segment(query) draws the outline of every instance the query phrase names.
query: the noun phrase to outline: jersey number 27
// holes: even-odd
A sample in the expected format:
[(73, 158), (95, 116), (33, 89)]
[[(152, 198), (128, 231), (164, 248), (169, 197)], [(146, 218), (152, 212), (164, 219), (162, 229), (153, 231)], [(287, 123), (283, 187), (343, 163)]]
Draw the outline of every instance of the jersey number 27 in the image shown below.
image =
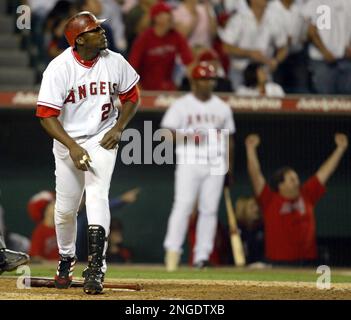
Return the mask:
[(107, 119), (111, 110), (114, 108), (113, 100), (114, 99), (110, 98), (110, 103), (105, 104), (101, 107), (102, 113), (101, 117), (101, 121), (103, 121)]

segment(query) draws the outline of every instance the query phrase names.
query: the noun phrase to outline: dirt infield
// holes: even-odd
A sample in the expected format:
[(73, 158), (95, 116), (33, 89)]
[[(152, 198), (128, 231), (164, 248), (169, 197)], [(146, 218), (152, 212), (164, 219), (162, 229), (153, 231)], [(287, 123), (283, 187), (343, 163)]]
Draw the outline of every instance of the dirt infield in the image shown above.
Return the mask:
[[(127, 279), (119, 280), (118, 283), (139, 283), (144, 289), (140, 291), (131, 291), (118, 289), (105, 289), (103, 295), (91, 296), (84, 294), (81, 288), (73, 288), (61, 291), (53, 288), (41, 288), (17, 289), (16, 284), (16, 279), (0, 277), (0, 300), (16, 300), (20, 299), (31, 300), (87, 300), (171, 300), (241, 300), (284, 299), (303, 300), (326, 299), (330, 300), (339, 299), (351, 300), (351, 284), (333, 284), (330, 289), (320, 290), (316, 288), (315, 283), (299, 282), (273, 282), (243, 281), (232, 281), (222, 280), (218, 281), (198, 280), (171, 280)], [(105, 279), (112, 282), (117, 280), (112, 279)]]

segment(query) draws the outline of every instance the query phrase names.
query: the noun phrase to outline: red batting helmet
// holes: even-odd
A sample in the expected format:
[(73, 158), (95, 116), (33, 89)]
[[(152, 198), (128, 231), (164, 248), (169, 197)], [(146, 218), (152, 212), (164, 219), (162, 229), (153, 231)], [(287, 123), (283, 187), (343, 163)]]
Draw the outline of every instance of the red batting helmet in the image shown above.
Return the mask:
[(195, 66), (192, 71), (192, 79), (214, 79), (218, 78), (215, 67), (213, 65), (203, 62), (201, 62), (201, 63)]
[(98, 20), (93, 14), (87, 11), (83, 11), (73, 16), (67, 23), (65, 27), (64, 33), (67, 40), (70, 46), (74, 48), (76, 38), (81, 34), (95, 29), (100, 26), (100, 24), (107, 20), (105, 19)]

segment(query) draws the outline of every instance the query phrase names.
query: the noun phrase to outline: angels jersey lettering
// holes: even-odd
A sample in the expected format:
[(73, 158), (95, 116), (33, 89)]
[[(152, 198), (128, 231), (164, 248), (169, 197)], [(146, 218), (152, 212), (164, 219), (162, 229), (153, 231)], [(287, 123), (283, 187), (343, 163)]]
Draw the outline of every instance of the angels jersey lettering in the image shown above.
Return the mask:
[[(235, 125), (230, 106), (218, 97), (214, 95), (207, 101), (203, 102), (198, 99), (191, 93), (189, 93), (175, 101), (166, 112), (161, 124), (162, 127), (174, 130), (183, 130), (186, 132), (197, 132), (201, 134), (208, 135), (210, 129), (215, 129), (219, 130), (223, 129), (227, 129), (229, 134), (233, 134), (235, 131)], [(217, 150), (217, 146), (210, 145), (212, 141), (208, 140), (208, 144), (198, 145), (191, 145), (177, 144), (176, 149), (176, 153), (179, 158), (189, 158), (192, 154), (196, 154), (200, 157), (207, 157), (210, 155), (218, 156), (224, 159), (227, 154), (225, 142), (222, 138), (219, 144), (220, 150)]]

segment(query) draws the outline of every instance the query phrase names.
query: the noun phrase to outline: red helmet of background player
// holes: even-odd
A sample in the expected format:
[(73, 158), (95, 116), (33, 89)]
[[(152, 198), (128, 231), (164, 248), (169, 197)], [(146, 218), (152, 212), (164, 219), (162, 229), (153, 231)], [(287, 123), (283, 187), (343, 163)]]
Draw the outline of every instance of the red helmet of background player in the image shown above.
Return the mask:
[(64, 33), (67, 40), (70, 46), (73, 47), (75, 46), (75, 42), (78, 36), (83, 33), (93, 30), (100, 26), (106, 19), (98, 19), (91, 13), (87, 11), (84, 11), (77, 14), (70, 19), (67, 23), (65, 27)]
[(192, 73), (192, 79), (214, 79), (218, 78), (216, 70), (214, 66), (210, 64), (205, 62), (201, 62), (193, 68)]

